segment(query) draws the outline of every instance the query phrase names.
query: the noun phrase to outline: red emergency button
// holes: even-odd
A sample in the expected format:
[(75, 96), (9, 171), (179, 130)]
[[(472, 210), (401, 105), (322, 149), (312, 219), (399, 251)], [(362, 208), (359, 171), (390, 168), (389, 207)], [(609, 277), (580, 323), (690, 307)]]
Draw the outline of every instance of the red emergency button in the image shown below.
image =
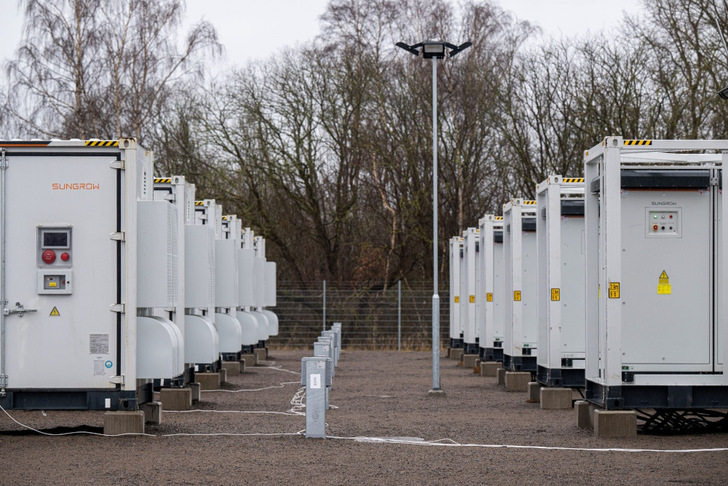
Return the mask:
[(68, 261), (70, 257), (69, 253), (65, 252), (63, 252), (60, 257), (63, 262)]
[(56, 257), (55, 251), (51, 250), (45, 250), (42, 254), (42, 258), (43, 262), (47, 264), (51, 264), (55, 261)]
[(658, 225), (654, 225), (653, 228), (654, 231), (657, 231), (658, 229)]

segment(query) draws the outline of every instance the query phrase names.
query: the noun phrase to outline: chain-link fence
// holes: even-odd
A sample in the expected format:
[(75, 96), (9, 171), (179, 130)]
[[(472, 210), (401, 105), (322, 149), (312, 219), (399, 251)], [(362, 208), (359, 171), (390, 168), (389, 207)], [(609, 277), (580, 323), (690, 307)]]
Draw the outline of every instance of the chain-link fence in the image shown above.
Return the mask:
[[(432, 283), (424, 282), (415, 284), (402, 282), (385, 289), (381, 287), (364, 287), (357, 284), (338, 282), (278, 282), (277, 306), (271, 309), (279, 317), (279, 335), (270, 339), (269, 344), (274, 347), (301, 348), (309, 347), (317, 338), (323, 328), (325, 319), (327, 330), (333, 322), (342, 322), (342, 346), (346, 348), (367, 349), (390, 349), (423, 350), (432, 348)], [(439, 291), (440, 301), (440, 328), (441, 342), (446, 342), (449, 330), (449, 304), (448, 291), (443, 289)]]

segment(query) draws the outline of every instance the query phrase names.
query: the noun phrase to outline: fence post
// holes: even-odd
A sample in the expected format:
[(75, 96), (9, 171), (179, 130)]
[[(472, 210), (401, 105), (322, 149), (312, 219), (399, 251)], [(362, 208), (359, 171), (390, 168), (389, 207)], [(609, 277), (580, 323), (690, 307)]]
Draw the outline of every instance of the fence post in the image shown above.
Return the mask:
[(323, 329), (325, 332), (326, 328), (326, 281), (324, 278), (323, 283)]
[(398, 351), (401, 351), (401, 280), (399, 280), (398, 283)]

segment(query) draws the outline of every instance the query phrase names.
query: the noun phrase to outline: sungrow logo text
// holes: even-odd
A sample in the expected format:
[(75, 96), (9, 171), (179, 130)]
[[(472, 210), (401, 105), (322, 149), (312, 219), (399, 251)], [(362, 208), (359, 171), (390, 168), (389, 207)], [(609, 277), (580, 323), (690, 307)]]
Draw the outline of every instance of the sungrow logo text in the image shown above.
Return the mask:
[(101, 186), (97, 183), (52, 183), (52, 190), (57, 191), (86, 191), (99, 190)]

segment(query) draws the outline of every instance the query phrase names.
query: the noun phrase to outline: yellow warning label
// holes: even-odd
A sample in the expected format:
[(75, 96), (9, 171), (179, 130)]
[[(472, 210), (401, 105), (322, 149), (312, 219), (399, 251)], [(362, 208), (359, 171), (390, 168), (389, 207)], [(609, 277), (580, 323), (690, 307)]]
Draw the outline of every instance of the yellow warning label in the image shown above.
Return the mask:
[(492, 292), (488, 292), (486, 295), (486, 298), (487, 302), (492, 302), (493, 300), (493, 294)]
[(475, 297), (474, 295), (470, 295), (469, 298), (469, 302), (471, 303), (475, 303)]
[(455, 303), (459, 303), (459, 296), (454, 296), (454, 301)]
[(521, 301), (521, 292), (520, 290), (516, 290), (515, 292), (514, 290), (514, 301)]
[(560, 289), (558, 288), (552, 288), (551, 291), (551, 301), (560, 301)]
[(56, 306), (54, 306), (50, 313), (50, 316), (60, 316), (60, 314)]
[(609, 290), (608, 297), (611, 299), (619, 299), (620, 297), (620, 283), (618, 282), (610, 282), (609, 285)]
[(665, 270), (663, 270), (659, 277), (658, 282), (657, 291), (658, 295), (671, 295), (671, 286), (668, 275), (667, 275)]

